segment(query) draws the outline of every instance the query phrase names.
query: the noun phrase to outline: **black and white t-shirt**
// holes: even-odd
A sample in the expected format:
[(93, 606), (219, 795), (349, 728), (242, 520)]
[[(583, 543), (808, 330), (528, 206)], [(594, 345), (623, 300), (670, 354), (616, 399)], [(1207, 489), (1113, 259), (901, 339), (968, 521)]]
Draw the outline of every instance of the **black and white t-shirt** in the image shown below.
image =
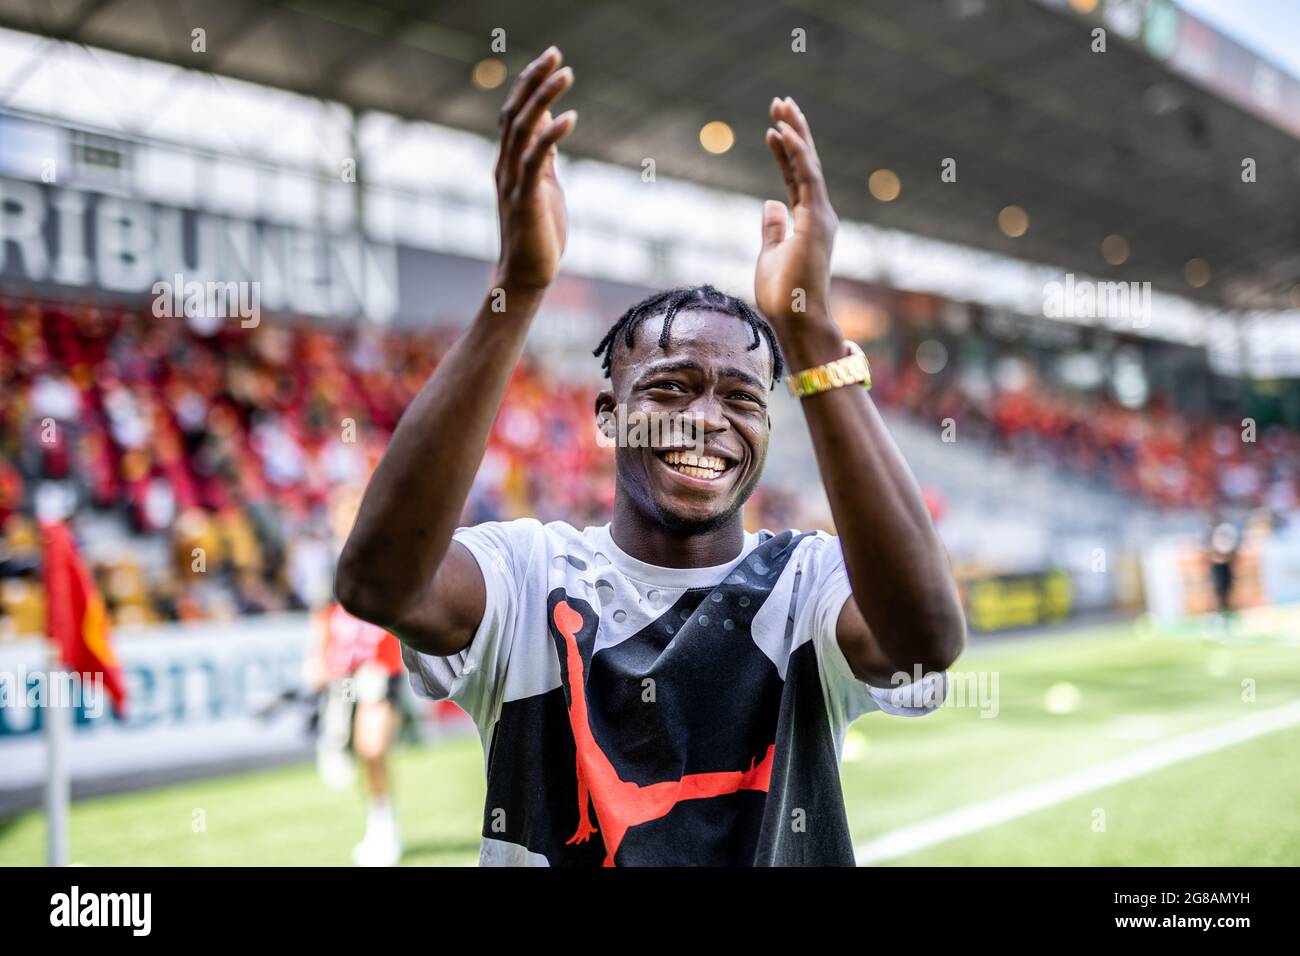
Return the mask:
[(943, 674), (891, 689), (872, 688), (855, 678), (835, 639), (836, 621), (851, 592), (838, 539), (823, 532), (746, 533), (741, 556), (726, 565), (687, 569), (662, 568), (634, 559), (614, 545), (608, 525), (578, 530), (565, 523), (522, 519), (459, 529), (454, 536), (475, 556), (486, 582), (486, 613), (468, 649), (446, 658), (403, 649), (414, 689), (424, 697), (454, 700), (474, 719), (483, 740), (487, 781), (480, 861), (481, 865), (853, 865), (853, 856), (839, 774), (839, 758), (846, 726), (868, 710), (916, 716), (931, 711), (943, 697)]

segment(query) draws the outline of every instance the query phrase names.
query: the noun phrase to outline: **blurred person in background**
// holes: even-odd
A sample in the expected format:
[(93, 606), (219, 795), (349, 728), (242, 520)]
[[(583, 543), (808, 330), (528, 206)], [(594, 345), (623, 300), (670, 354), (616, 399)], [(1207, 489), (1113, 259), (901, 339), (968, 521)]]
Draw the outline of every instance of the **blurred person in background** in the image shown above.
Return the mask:
[[(337, 601), (331, 600), (313, 615), (313, 643), (305, 662), (305, 683), (322, 696), (317, 753), (318, 767), (326, 784), (336, 788), (349, 784), (352, 776), (348, 748), (361, 765), (367, 803), (365, 835), (352, 851), (353, 862), (360, 866), (394, 866), (401, 860), (402, 844), (391, 793), (388, 753), (403, 720), (402, 698), (404, 673), (399, 643), (391, 634), (348, 613)], [(338, 542), (344, 541), (352, 525), (360, 500), (360, 490), (353, 485), (337, 489), (330, 504), (330, 524)]]
[(1241, 537), (1240, 533), (1234, 524), (1222, 516), (1215, 516), (1211, 523), (1207, 541), (1207, 552), (1212, 586), (1214, 591), (1220, 623), (1225, 634), (1229, 629), (1233, 605), (1232, 600), (1236, 563)]

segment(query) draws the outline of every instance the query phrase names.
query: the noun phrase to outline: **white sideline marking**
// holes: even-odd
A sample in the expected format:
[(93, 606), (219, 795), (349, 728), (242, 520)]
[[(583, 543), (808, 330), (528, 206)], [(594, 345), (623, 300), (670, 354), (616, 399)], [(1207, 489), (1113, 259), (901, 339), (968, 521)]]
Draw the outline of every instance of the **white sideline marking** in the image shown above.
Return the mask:
[(919, 823), (905, 826), (859, 844), (854, 850), (858, 866), (893, 859), (1044, 809), (1090, 792), (1109, 787), (1153, 772), (1157, 770), (1267, 734), (1300, 724), (1300, 701), (1294, 701), (1257, 714), (1173, 738), (1110, 761), (961, 808)]

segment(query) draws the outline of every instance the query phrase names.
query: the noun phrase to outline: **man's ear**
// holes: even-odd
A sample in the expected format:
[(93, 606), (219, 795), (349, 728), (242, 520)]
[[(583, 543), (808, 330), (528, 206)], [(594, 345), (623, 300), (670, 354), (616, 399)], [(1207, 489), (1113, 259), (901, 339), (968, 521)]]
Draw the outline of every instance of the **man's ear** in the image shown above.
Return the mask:
[(598, 433), (612, 439), (617, 434), (617, 424), (616, 417), (617, 403), (614, 395), (606, 390), (602, 390), (595, 398), (594, 409)]

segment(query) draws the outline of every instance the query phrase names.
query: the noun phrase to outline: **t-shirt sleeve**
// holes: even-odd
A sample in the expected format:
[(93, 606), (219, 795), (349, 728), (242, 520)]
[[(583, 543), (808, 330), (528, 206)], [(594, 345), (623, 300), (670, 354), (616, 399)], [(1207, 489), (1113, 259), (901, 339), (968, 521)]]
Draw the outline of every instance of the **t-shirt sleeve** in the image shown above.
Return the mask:
[(480, 568), (485, 586), (485, 607), (482, 619), (468, 647), (453, 655), (443, 657), (421, 653), (404, 645), (401, 653), (409, 671), (410, 684), (417, 695), (431, 700), (454, 700), (481, 728), (490, 722), (499, 709), (527, 580), (536, 553), (541, 546), (544, 529), (536, 519), (528, 518), (505, 522), (488, 522), (455, 530), (452, 538), (466, 547)]
[(898, 680), (894, 686), (882, 688), (869, 685), (855, 677), (839, 645), (836, 632), (839, 616), (846, 602), (852, 595), (839, 537), (819, 532), (805, 573), (811, 574), (811, 586), (805, 590), (810, 606), (808, 626), (812, 628), (828, 711), (836, 728), (843, 728), (865, 713), (876, 709), (895, 716), (923, 716), (939, 708), (947, 694), (947, 672), (922, 675), (920, 680)]

